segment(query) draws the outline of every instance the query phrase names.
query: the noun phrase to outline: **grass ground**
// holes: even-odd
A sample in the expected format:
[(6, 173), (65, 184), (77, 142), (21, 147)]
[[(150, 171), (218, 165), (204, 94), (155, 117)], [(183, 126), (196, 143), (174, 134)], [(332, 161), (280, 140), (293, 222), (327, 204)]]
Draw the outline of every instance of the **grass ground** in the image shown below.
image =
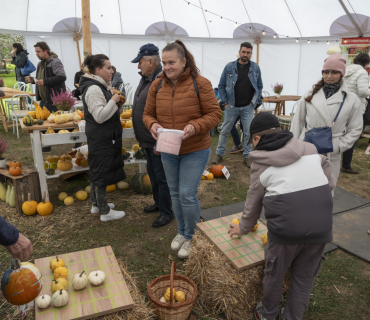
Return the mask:
[[(127, 261), (129, 271), (136, 274), (139, 288), (145, 296), (149, 281), (161, 275), (170, 273), (170, 262), (176, 261), (179, 274), (185, 269), (184, 261), (179, 259), (174, 251), (170, 250), (170, 244), (177, 231), (175, 220), (163, 228), (153, 229), (150, 224), (158, 217), (158, 213), (146, 214), (142, 210), (144, 206), (153, 204), (152, 196), (137, 195), (132, 188), (118, 191), (108, 194), (108, 200), (126, 212), (126, 217), (118, 221), (101, 223), (98, 216), (89, 213), (90, 205), (89, 201), (75, 203), (69, 208), (58, 200), (58, 194), (63, 191), (71, 195), (89, 185), (88, 174), (82, 174), (65, 181), (59, 178), (48, 180), (48, 185), (54, 212), (48, 216), (44, 217), (38, 215), (28, 216), (16, 213), (2, 202), (0, 206), (1, 216), (13, 224), (32, 241), (34, 250), (30, 260), (47, 256), (102, 246), (111, 245), (118, 260)], [(327, 260), (323, 262), (313, 290), (308, 310), (305, 314), (303, 320), (332, 319), (340, 320), (355, 319), (369, 319), (370, 305), (370, 265), (340, 250), (326, 255)], [(231, 174), (230, 180), (218, 179), (211, 181), (201, 181), (198, 192), (201, 209), (228, 204), (245, 199), (249, 183), (249, 170), (242, 165), (242, 154), (231, 155), (227, 153), (224, 158), (224, 162)], [(362, 139), (355, 148), (353, 166), (361, 171), (361, 175), (353, 176), (340, 175), (339, 185), (345, 189), (370, 200), (368, 185), (370, 170), (370, 158), (364, 155), (367, 142)], [(0, 128), (0, 135), (6, 138), (11, 146), (5, 155), (8, 160), (21, 160), (25, 167), (32, 168), (33, 162), (29, 134), (23, 131), (18, 139), (10, 132), (6, 133)], [(0, 247), (0, 277), (9, 266), (11, 257), (4, 247)], [(10, 305), (0, 296), (0, 319), (12, 319), (13, 315), (10, 310)], [(52, 147), (52, 154), (60, 155), (71, 150), (73, 144)], [(128, 183), (138, 170), (138, 165), (127, 165), (125, 169)], [(214, 155), (218, 139), (218, 135), (212, 137), (212, 156)], [(136, 142), (132, 139), (123, 141), (127, 150)], [(230, 137), (227, 148), (232, 148), (232, 142)], [(219, 314), (218, 319), (223, 317)]]

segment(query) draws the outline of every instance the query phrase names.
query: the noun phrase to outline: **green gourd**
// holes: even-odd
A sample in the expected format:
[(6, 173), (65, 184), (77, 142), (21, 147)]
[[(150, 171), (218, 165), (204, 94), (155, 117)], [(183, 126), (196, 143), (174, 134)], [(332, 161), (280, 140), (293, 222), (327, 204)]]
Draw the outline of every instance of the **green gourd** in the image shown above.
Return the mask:
[(11, 190), (11, 186), (9, 184), (8, 186), (6, 196), (6, 203), (9, 204), (9, 198)]
[(2, 201), (6, 201), (6, 195), (7, 191), (3, 183), (0, 183), (0, 200)]
[(7, 179), (7, 188), (10, 184), (10, 187), (12, 185), (12, 181), (9, 179)]
[(9, 197), (9, 206), (15, 208), (15, 196), (14, 187), (11, 187), (11, 191)]

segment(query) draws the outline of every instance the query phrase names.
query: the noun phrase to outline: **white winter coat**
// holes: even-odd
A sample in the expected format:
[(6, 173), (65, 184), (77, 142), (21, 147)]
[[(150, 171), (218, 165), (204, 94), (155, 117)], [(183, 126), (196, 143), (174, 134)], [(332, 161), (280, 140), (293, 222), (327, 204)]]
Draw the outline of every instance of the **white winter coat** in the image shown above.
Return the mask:
[(309, 130), (313, 128), (329, 126), (330, 127), (336, 115), (343, 100), (344, 91), (347, 96), (337, 120), (332, 128), (333, 144), (333, 152), (326, 154), (330, 161), (335, 182), (339, 177), (341, 153), (351, 148), (358, 139), (362, 132), (363, 126), (363, 121), (361, 103), (357, 96), (349, 90), (344, 82), (339, 91), (329, 98), (326, 99), (322, 88), (315, 94), (310, 102), (306, 102), (304, 99), (312, 94), (312, 89), (306, 92), (299, 101), (295, 114), (292, 121), (291, 131), (296, 138), (304, 141), (305, 133), (305, 121)]
[(343, 79), (351, 92), (355, 93), (361, 102), (362, 114), (364, 114), (366, 108), (367, 102), (365, 98), (369, 96), (370, 94), (369, 82), (369, 78), (368, 74), (364, 68), (360, 65), (356, 64), (352, 64), (346, 68), (346, 73)]

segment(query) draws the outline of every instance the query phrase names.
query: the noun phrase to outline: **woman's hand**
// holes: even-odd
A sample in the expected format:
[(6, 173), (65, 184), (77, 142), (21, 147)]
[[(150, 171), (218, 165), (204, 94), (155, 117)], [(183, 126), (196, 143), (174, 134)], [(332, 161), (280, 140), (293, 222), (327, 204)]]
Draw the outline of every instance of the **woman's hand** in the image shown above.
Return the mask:
[(150, 131), (154, 139), (157, 140), (157, 133), (158, 135), (157, 131), (159, 128), (163, 128), (160, 124), (156, 123), (155, 122), (152, 126)]
[(120, 95), (116, 94), (114, 94), (111, 99), (112, 100), (115, 102), (116, 105), (119, 101), (120, 103)]
[(184, 136), (183, 140), (185, 140), (190, 137), (194, 135), (195, 133), (195, 127), (191, 124), (190, 124), (186, 125), (186, 126), (183, 131), (184, 131)]

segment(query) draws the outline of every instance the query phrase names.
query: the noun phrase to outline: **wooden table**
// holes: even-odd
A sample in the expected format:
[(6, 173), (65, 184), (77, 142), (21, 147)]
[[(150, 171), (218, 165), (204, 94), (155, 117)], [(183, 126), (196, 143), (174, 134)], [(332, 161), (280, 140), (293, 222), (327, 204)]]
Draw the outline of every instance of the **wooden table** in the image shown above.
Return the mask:
[(275, 96), (265, 97), (262, 100), (262, 102), (269, 103), (276, 103), (275, 112), (274, 110), (274, 115), (277, 116), (282, 114), (285, 115), (285, 102), (288, 101), (298, 101), (301, 97), (302, 96), (286, 95), (281, 95), (279, 98)]
[[(35, 96), (35, 94), (30, 92), (20, 91), (22, 90), (17, 90), (10, 88), (5, 87), (4, 90), (5, 96), (0, 96), (1, 105), (0, 106), (0, 115), (2, 119), (3, 125), (5, 129), (6, 132), (8, 132), (8, 130), (6, 120), (6, 114), (5, 107), (3, 101), (5, 99), (11, 99), (13, 96), (21, 94), (27, 94), (30, 96)], [(26, 105), (25, 101), (23, 97), (20, 97), (20, 103), (26, 110)]]

